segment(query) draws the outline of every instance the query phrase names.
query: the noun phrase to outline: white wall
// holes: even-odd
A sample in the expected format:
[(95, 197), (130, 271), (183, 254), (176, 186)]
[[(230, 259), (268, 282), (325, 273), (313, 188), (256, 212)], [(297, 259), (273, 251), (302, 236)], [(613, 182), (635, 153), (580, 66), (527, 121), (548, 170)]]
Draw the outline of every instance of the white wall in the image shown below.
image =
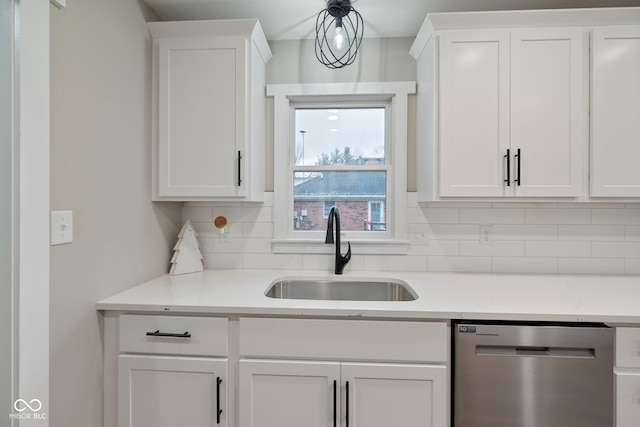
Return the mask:
[(66, 9), (51, 8), (51, 210), (72, 210), (74, 215), (74, 240), (72, 244), (51, 247), (51, 397), (50, 418), (52, 426), (72, 426), (93, 427), (102, 425), (102, 353), (101, 318), (95, 309), (96, 301), (168, 271), (171, 252), (180, 224), (180, 206), (176, 204), (155, 204), (150, 201), (151, 119), (151, 47), (145, 19), (155, 19), (140, 0), (68, 0)]
[[(415, 193), (409, 192), (408, 209), (409, 229), (426, 230), (428, 242), (412, 242), (409, 255), (398, 256), (354, 255), (347, 268), (352, 270), (425, 271), (609, 274), (640, 274), (640, 204), (488, 203), (447, 203), (420, 205), (416, 202)], [(285, 268), (331, 271), (333, 261), (331, 255), (272, 254), (271, 243), (273, 236), (273, 193), (268, 193), (267, 201), (261, 206), (228, 203), (208, 206), (187, 205), (183, 210), (183, 220), (190, 219), (198, 230), (206, 268), (278, 269)], [(360, 81), (399, 81), (416, 79), (416, 63), (408, 54), (413, 38), (364, 40), (362, 54), (352, 66), (339, 70), (331, 70), (318, 63), (314, 55), (313, 40), (269, 42), (274, 56), (267, 66), (267, 84)], [(409, 112), (408, 165), (407, 188), (415, 192), (415, 98), (411, 97)], [(267, 120), (267, 189), (273, 191), (273, 116), (268, 103)], [(225, 215), (230, 222), (231, 243), (220, 244), (211, 221), (218, 215)], [(492, 245), (479, 246), (480, 225), (492, 225)]]
[[(0, 414), (7, 414), (11, 412), (12, 398), (11, 390), (12, 384), (11, 342), (12, 330), (12, 290), (13, 280), (12, 276), (13, 216), (12, 190), (14, 181), (12, 168), (13, 156), (12, 152), (13, 144), (12, 130), (13, 126), (12, 111), (13, 107), (12, 86), (12, 72), (13, 60), (12, 56), (13, 38), (12, 31), (13, 27), (12, 0), (0, 0), (0, 337), (4, 337), (4, 344), (0, 346)], [(0, 425), (4, 426), (9, 422), (8, 418), (0, 420)]]

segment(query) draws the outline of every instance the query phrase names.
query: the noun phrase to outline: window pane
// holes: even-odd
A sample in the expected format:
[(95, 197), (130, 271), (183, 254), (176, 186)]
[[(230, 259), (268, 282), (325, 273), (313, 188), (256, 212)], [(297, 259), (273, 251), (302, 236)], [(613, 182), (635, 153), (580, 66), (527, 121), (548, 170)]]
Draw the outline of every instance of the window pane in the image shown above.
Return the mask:
[(310, 109), (295, 109), (295, 165), (322, 165), (345, 164), (353, 165), (384, 164), (385, 160), (385, 108), (354, 108)]
[[(293, 228), (297, 231), (319, 231), (326, 230), (327, 218), (330, 208), (335, 205), (339, 211), (341, 223), (341, 231), (386, 231), (385, 214), (386, 200), (386, 171), (324, 171), (322, 172), (294, 172), (294, 223)], [(371, 205), (375, 205), (375, 213), (370, 211)]]

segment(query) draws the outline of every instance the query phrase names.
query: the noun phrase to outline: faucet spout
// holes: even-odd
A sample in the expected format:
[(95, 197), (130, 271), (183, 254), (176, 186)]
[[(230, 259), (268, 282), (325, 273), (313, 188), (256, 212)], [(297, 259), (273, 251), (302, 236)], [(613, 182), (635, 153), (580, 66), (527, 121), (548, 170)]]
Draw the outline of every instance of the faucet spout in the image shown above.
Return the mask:
[(340, 238), (340, 218), (338, 209), (336, 207), (332, 207), (329, 214), (325, 244), (334, 244), (334, 218), (335, 220), (335, 263), (334, 274), (342, 274), (345, 267), (351, 259), (351, 249), (349, 241), (348, 244), (348, 249), (344, 257), (341, 253)]

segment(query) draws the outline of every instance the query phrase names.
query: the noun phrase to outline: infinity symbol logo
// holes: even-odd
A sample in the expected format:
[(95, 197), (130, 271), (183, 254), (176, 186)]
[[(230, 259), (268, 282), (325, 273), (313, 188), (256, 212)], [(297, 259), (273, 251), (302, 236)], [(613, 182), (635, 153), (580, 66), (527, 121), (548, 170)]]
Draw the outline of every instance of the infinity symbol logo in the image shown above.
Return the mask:
[(42, 407), (42, 402), (38, 399), (33, 399), (28, 402), (23, 399), (17, 399), (14, 404), (15, 410), (19, 412), (23, 412), (28, 409), (34, 412), (39, 412)]

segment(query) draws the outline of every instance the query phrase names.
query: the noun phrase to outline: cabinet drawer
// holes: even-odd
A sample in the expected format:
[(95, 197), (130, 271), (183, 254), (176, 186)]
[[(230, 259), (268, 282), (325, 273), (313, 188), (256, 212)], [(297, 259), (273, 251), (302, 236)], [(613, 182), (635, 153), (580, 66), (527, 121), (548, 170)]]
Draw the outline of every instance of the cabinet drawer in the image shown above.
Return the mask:
[(385, 361), (431, 363), (443, 363), (447, 361), (448, 338), (446, 323), (426, 322), (302, 319), (278, 319), (240, 318), (240, 355), (244, 357), (273, 357), (352, 360), (365, 361)]
[(121, 315), (119, 330), (119, 351), (126, 353), (141, 353), (204, 356), (228, 356), (228, 319), (224, 318), (189, 317), (138, 315)]
[(640, 371), (636, 372), (632, 372), (616, 371), (615, 376), (615, 381), (616, 395), (615, 399), (616, 405), (616, 427), (637, 427), (640, 419)]
[(640, 328), (630, 328), (618, 327), (616, 330), (616, 341), (615, 366), (617, 367), (632, 368), (640, 368)]

